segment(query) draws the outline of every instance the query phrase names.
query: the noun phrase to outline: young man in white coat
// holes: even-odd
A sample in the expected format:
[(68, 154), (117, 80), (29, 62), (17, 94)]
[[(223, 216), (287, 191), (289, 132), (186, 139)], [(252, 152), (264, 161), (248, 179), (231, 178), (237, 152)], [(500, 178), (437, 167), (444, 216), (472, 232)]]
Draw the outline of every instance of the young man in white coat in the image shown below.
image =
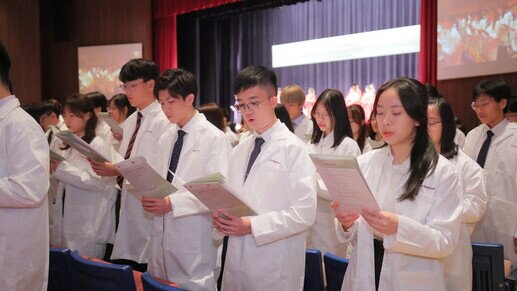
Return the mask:
[(307, 143), (310, 141), (312, 135), (313, 129), (313, 124), (309, 118), (305, 115), (304, 115), (302, 110), (305, 102), (305, 94), (303, 90), (300, 86), (296, 85), (288, 85), (281, 90), (280, 99), (280, 103), (284, 105), (289, 114), (291, 120), (293, 124), (294, 130), (295, 135), (299, 137), (303, 141)]
[(237, 75), (234, 84), (236, 106), (254, 132), (234, 149), (231, 155), (227, 181), (239, 197), (256, 212), (257, 216), (245, 217), (237, 217), (221, 209), (213, 214), (214, 226), (221, 232), (229, 236), (228, 245), (222, 281), (222, 290), (303, 290), (305, 262), (305, 242), (308, 228), (315, 222), (316, 208), (315, 170), (309, 157), (306, 145), (292, 133), (275, 116), (274, 109), (276, 105), (277, 80), (274, 72), (262, 66), (252, 66), (244, 69)]
[(155, 94), (166, 116), (173, 125), (172, 129), (162, 135), (157, 145), (157, 151), (161, 156), (162, 163), (157, 170), (180, 190), (164, 198), (142, 198), (141, 202), (145, 210), (154, 214), (154, 222), (151, 237), (149, 265), (148, 269), (151, 275), (177, 283), (182, 288), (190, 290), (216, 290), (216, 281), (214, 277), (217, 255), (217, 246), (212, 238), (213, 228), (209, 210), (193, 195), (181, 186), (187, 181), (219, 172), (226, 176), (231, 148), (230, 142), (224, 133), (209, 122), (205, 117), (194, 108), (197, 91), (197, 83), (193, 74), (182, 69), (168, 69), (158, 79), (154, 89)]
[[(119, 77), (120, 81), (123, 82), (122, 88), (125, 92), (131, 105), (138, 109), (127, 118), (123, 126), (123, 136), (119, 150), (120, 155), (126, 159), (139, 156), (144, 157), (149, 165), (157, 171), (159, 158), (156, 148), (159, 138), (172, 127), (167, 119), (153, 93), (155, 82), (159, 75), (158, 65), (152, 61), (143, 59), (134, 59), (125, 64), (122, 68)], [(121, 198), (120, 218), (111, 258), (113, 262), (131, 265), (134, 270), (145, 271), (147, 267), (149, 240), (153, 222), (153, 215), (143, 209), (138, 193), (128, 191), (127, 184), (123, 182), (123, 178), (114, 166), (110, 163), (99, 163), (91, 161), (93, 170), (100, 176), (118, 176), (117, 183), (122, 187)]]
[(482, 124), (470, 131), (465, 140), (464, 152), (479, 163), (486, 173), (486, 186), (488, 201), (485, 217), (481, 221), (473, 234), (472, 241), (504, 243), (505, 258), (511, 260), (513, 264), (517, 266), (517, 255), (515, 251), (514, 237), (517, 225), (517, 127), (512, 125), (505, 117), (504, 111), (511, 94), (510, 86), (502, 79), (493, 79), (480, 83), (472, 93), (473, 101), (472, 106)]
[(47, 191), (49, 186), (49, 148), (44, 133), (34, 119), (21, 109), (19, 101), (12, 93), (12, 87), (9, 79), (10, 59), (4, 45), (0, 41), (0, 222), (0, 286), (2, 290), (18, 290), (22, 291), (39, 290), (47, 290), (49, 242), (48, 209)]

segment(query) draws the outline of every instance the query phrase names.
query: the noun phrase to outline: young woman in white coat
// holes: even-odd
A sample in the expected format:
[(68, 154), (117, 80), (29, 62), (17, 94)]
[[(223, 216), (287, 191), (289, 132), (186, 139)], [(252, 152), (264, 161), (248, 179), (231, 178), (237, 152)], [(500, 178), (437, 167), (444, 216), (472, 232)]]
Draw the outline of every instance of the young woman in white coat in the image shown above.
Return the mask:
[[(115, 95), (109, 100), (108, 105), (108, 112), (110, 116), (115, 122), (121, 126), (123, 126), (124, 122), (130, 115), (134, 113), (136, 109), (131, 105), (128, 99), (126, 94), (120, 93)], [(112, 146), (118, 151), (120, 147), (120, 142), (122, 139), (122, 134), (118, 133), (114, 133), (112, 130), (112, 134), (109, 140)]]
[[(63, 161), (51, 161), (51, 170), (52, 176), (59, 180), (57, 202), (53, 205), (54, 217), (54, 225), (51, 235), (51, 244), (77, 250), (83, 255), (102, 259), (105, 252), (106, 244), (114, 241), (115, 221), (114, 205), (116, 196), (115, 178), (102, 178), (93, 171), (87, 158), (76, 150), (65, 144), (60, 154), (67, 159)], [(106, 142), (101, 138), (95, 135), (97, 120), (92, 101), (82, 94), (69, 97), (64, 107), (64, 119), (69, 130), (81, 138), (106, 157), (110, 157), (110, 151)]]
[(340, 239), (344, 242), (352, 242), (354, 248), (341, 290), (353, 291), (366, 290), (414, 290), (427, 291), (446, 290), (444, 274), (440, 259), (450, 255), (456, 246), (460, 232), (462, 209), (462, 193), (459, 187), (459, 175), (455, 165), (437, 153), (429, 138), (427, 131), (427, 108), (428, 100), (425, 88), (420, 82), (406, 77), (386, 82), (377, 93), (374, 108), (380, 132), (388, 146), (366, 153), (358, 158), (359, 165), (367, 183), (380, 206), (381, 212), (363, 207), (359, 213), (343, 212), (337, 210), (337, 202), (333, 206), (336, 210), (336, 230)]
[(463, 192), (463, 210), (461, 231), (458, 244), (452, 255), (445, 258), (443, 260), (447, 290), (453, 291), (468, 291), (472, 290), (472, 250), (470, 237), (475, 227), (477, 222), (481, 220), (485, 211), (487, 200), (485, 185), (485, 175), (483, 169), (472, 159), (458, 148), (454, 141), (456, 130), (454, 115), (452, 109), (448, 103), (444, 98), (434, 98), (430, 97), (428, 111), (428, 132), (435, 147), (440, 154), (448, 159), (456, 165), (460, 174), (462, 175), (462, 181), (465, 186), (465, 192)]
[[(348, 156), (356, 157), (362, 154), (356, 142), (352, 138), (352, 132), (348, 117), (343, 95), (339, 90), (328, 89), (320, 94), (316, 101), (311, 113), (314, 128), (310, 145), (310, 152), (317, 154)], [(331, 199), (326, 187), (317, 173), (318, 182), (317, 187), (318, 196), (316, 220), (309, 230), (307, 241), (307, 248), (319, 249), (323, 253), (330, 252), (343, 257), (347, 256), (347, 247), (338, 240), (333, 223), (334, 219), (334, 213), (330, 206)]]
[(347, 108), (348, 116), (350, 125), (352, 130), (353, 138), (357, 143), (361, 151), (361, 153), (365, 153), (372, 150), (372, 147), (370, 143), (367, 138), (368, 127), (366, 123), (366, 119), (365, 112), (362, 106), (358, 104), (353, 104)]

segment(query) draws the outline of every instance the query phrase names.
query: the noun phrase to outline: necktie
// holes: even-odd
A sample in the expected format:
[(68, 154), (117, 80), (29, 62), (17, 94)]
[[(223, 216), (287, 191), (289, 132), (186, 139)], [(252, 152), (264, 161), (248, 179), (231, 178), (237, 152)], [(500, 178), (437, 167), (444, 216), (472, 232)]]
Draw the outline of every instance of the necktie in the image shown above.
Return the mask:
[(261, 137), (257, 137), (255, 140), (255, 145), (252, 152), (249, 160), (248, 163), (245, 175), (244, 181), (246, 181), (246, 180), (253, 165), (261, 150), (261, 147), (264, 142), (265, 142), (263, 138)]
[[(128, 146), (126, 152), (124, 156), (124, 159), (128, 159), (130, 157), (136, 138), (138, 132), (141, 124), (141, 121), (142, 115), (140, 111), (138, 111), (135, 129), (128, 144)], [(121, 189), (124, 178), (123, 176), (118, 176), (117, 179), (117, 184), (118, 184)]]
[(477, 158), (477, 162), (483, 169), (484, 167), (487, 156), (488, 151), (490, 146), (492, 137), (495, 134), (490, 130), (487, 131), (487, 136), (484, 142), (483, 143)]
[(50, 146), (52, 139), (53, 133), (51, 129), (47, 138), (48, 143)]
[(173, 178), (173, 176), (170, 172), (177, 173), (176, 172), (183, 144), (184, 138), (186, 132), (182, 130), (178, 130), (178, 136), (176, 142), (175, 142), (173, 150), (169, 167), (170, 173), (169, 171), (167, 174), (167, 181), (172, 182)]

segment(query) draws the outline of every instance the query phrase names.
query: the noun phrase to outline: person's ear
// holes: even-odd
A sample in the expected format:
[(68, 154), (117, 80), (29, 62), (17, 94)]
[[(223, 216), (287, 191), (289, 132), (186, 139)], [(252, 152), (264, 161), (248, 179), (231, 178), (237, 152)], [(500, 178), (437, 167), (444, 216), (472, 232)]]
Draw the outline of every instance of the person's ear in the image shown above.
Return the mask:
[(194, 104), (195, 96), (192, 94), (190, 94), (186, 96), (185, 100), (188, 105), (190, 105), (194, 106)]
[(90, 119), (91, 115), (91, 114), (92, 113), (88, 112), (84, 115), (84, 119), (87, 121)]
[(498, 102), (499, 108), (504, 110), (504, 108), (506, 108), (508, 101), (509, 100), (505, 98), (503, 99), (502, 99)]
[(154, 91), (155, 81), (156, 80), (151, 79), (150, 80), (146, 82), (147, 88), (147, 90), (152, 92)]
[(273, 109), (274, 108), (275, 108), (278, 102), (278, 99), (276, 95), (274, 96), (273, 96), (269, 98), (269, 102)]

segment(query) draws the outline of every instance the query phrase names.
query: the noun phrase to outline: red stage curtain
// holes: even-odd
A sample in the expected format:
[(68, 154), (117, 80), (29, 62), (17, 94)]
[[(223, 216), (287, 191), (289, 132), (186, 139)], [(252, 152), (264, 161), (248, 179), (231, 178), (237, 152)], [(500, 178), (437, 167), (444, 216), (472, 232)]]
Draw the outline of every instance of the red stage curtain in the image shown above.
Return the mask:
[(424, 83), (429, 83), (436, 86), (437, 80), (437, 0), (421, 0), (421, 38), (420, 43), (419, 66), (419, 80)]
[(153, 49), (154, 60), (159, 64), (161, 71), (170, 68), (177, 68), (177, 51), (176, 16), (180, 14), (206, 9), (230, 3), (241, 1), (242, 0), (157, 0), (153, 0)]

